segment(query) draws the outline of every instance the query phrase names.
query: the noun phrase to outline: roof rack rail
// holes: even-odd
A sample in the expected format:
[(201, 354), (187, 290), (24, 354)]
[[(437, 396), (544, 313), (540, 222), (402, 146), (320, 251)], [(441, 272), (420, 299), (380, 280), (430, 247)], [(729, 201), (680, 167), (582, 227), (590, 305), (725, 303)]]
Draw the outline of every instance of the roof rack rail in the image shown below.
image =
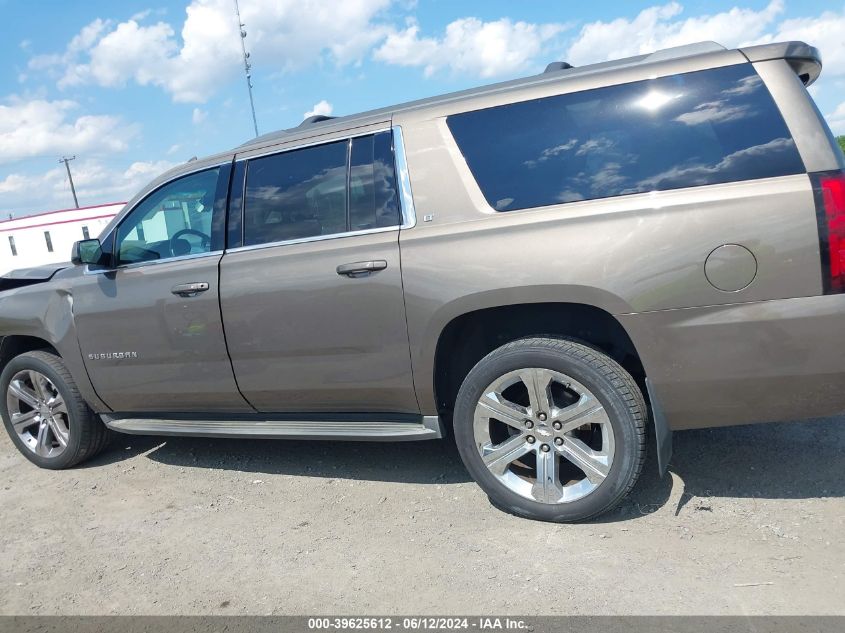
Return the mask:
[(714, 41), (703, 41), (695, 43), (658, 50), (646, 56), (646, 60), (650, 62), (679, 58), (713, 52), (720, 52), (728, 49)]
[(301, 128), (309, 126), (316, 123), (332, 119), (337, 118), (337, 117), (325, 115), (313, 115), (303, 120), (296, 128)]
[[(606, 70), (639, 64), (663, 61), (708, 53), (719, 52), (727, 50), (724, 46), (712, 41), (704, 41), (660, 50), (631, 57), (592, 64), (578, 68), (586, 70)], [(576, 68), (567, 62), (556, 61), (548, 64), (543, 74)]]
[(556, 61), (548, 64), (543, 72), (543, 74), (562, 70), (568, 70), (574, 68), (574, 66), (567, 62), (561, 61)]

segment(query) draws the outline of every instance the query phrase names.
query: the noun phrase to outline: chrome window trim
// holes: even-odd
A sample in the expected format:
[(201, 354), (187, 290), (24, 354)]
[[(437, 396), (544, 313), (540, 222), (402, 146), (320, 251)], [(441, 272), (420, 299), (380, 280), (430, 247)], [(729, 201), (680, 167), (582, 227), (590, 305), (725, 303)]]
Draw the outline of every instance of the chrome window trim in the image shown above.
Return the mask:
[(396, 125), (392, 127), (393, 139), (396, 183), (399, 191), (400, 201), (400, 209), (402, 216), (402, 220), (401, 229), (406, 229), (413, 228), (416, 224), (416, 215), (408, 168), (404, 146), (404, 140), (401, 126)]
[(273, 155), (281, 154), (306, 148), (321, 145), (326, 145), (377, 134), (391, 131), (391, 127), (381, 127), (362, 132), (357, 132), (353, 134), (346, 134), (339, 133), (339, 137), (312, 141), (280, 148), (276, 146), (260, 153), (255, 154), (251, 154), (252, 149), (234, 154), (236, 162), (247, 161)]
[(192, 260), (215, 256), (222, 256), (225, 250), (217, 250), (208, 252), (191, 254), (154, 260), (150, 260), (126, 264), (111, 268), (99, 268), (95, 270), (91, 270), (90, 265), (86, 264), (84, 274), (88, 275), (92, 275), (117, 272), (123, 270), (129, 270), (141, 268), (152, 265), (158, 265), (176, 262)]
[(275, 247), (331, 240), (335, 239), (396, 231), (400, 230), (400, 225), (393, 225), (393, 226), (362, 230), (314, 236), (290, 240), (272, 242), (243, 246), (225, 250), (226, 254), (242, 252)]
[(351, 171), (352, 167), (351, 162), (352, 155), (353, 139), (350, 137), (347, 141), (346, 166), (346, 174), (345, 185), (346, 189), (345, 194), (345, 211), (347, 232), (351, 231)]

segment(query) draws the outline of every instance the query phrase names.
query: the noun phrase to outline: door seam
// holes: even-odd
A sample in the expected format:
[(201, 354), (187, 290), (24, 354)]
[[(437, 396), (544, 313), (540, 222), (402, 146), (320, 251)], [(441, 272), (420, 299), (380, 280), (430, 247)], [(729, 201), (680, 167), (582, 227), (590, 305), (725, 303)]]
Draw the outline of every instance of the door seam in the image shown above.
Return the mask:
[(217, 289), (218, 308), (220, 315), (221, 327), (226, 355), (229, 361), (231, 373), (237, 390), (244, 402), (254, 411), (259, 412), (256, 408), (244, 395), (240, 387), (229, 348), (226, 330), (226, 323), (223, 312), (222, 303), (222, 263), (225, 256), (225, 251), (221, 256), (218, 262), (217, 271), (218, 276), (217, 281)]

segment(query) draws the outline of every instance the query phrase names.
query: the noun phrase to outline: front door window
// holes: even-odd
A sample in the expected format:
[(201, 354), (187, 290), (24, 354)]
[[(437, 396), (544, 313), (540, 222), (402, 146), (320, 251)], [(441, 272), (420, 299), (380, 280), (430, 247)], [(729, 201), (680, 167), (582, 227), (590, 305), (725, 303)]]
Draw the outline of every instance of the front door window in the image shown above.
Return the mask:
[(122, 265), (206, 253), (216, 250), (212, 248), (213, 219), (219, 168), (214, 168), (186, 176), (167, 184), (154, 192), (133, 209), (117, 230), (115, 253), (117, 265)]

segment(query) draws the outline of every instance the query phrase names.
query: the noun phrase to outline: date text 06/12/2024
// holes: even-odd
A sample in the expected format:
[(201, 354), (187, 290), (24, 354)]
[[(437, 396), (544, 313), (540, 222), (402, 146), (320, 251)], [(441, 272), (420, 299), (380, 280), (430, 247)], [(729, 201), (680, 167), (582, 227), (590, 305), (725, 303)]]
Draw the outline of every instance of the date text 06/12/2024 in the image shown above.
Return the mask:
[(308, 630), (395, 630), (467, 630), (490, 631), (499, 630), (532, 631), (533, 627), (522, 619), (506, 617), (476, 617), (472, 618), (462, 617), (405, 617), (401, 618), (381, 617), (341, 617), (337, 618), (308, 618)]

